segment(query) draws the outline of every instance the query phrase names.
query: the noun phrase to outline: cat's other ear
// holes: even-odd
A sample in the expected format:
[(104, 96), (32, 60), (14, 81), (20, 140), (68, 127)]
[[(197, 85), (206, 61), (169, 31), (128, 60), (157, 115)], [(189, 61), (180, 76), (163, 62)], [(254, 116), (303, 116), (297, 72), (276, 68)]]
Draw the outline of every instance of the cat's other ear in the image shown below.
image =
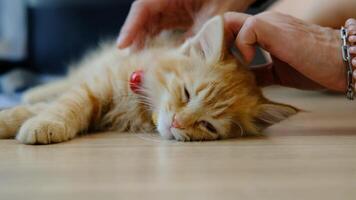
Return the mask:
[(268, 127), (269, 126), (279, 122), (288, 118), (298, 113), (300, 110), (292, 106), (284, 104), (276, 103), (268, 101), (267, 103), (260, 104), (257, 108), (256, 113), (254, 117), (257, 124), (258, 129), (261, 130)]
[(215, 16), (204, 24), (200, 31), (192, 38), (188, 39), (179, 49), (183, 54), (189, 55), (193, 52), (198, 53), (203, 56), (203, 58), (207, 60), (208, 63), (215, 63), (219, 61), (223, 58), (224, 50), (224, 22), (222, 16)]

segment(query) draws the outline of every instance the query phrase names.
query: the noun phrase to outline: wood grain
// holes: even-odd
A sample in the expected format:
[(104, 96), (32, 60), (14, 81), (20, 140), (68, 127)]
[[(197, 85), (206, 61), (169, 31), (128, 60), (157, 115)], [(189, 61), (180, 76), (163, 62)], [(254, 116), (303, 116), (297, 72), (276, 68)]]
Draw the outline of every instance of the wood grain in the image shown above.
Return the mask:
[(185, 143), (161, 140), (158, 136), (150, 133), (134, 134), (102, 133), (85, 136), (66, 143), (47, 146), (28, 146), (20, 144), (13, 140), (0, 140), (0, 200), (22, 199), (50, 200), (65, 199), (71, 200), (88, 199), (231, 199), (269, 199), (274, 200), (299, 199), (356, 200), (356, 102), (349, 102), (343, 96), (316, 92), (305, 92), (289, 89), (272, 87), (265, 90), (267, 96), (277, 101), (288, 102), (304, 110), (304, 112), (266, 130), (263, 136), (242, 138), (224, 141)]

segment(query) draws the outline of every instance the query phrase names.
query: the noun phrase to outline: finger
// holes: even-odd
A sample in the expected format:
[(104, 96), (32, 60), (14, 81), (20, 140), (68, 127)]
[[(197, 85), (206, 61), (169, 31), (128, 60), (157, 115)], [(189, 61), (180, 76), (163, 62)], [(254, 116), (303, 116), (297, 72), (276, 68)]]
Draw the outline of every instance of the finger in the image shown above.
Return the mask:
[(351, 46), (349, 49), (350, 54), (356, 55), (356, 46)]
[(350, 35), (356, 35), (356, 24), (354, 25), (350, 25), (347, 29), (348, 35), (352, 36)]
[(242, 13), (232, 12), (228, 12), (224, 14), (224, 24), (225, 32), (227, 37), (226, 39), (228, 43), (233, 42), (236, 37), (242, 26), (246, 20), (250, 15), (249, 15)]
[(149, 6), (144, 2), (146, 1), (135, 1), (132, 5), (128, 16), (120, 32), (119, 36), (117, 40), (117, 47), (120, 48), (125, 48), (132, 44), (133, 40), (134, 41), (141, 31), (140, 29), (142, 29), (149, 19)]
[(253, 17), (249, 17), (245, 22), (241, 28), (235, 41), (236, 46), (244, 57), (246, 62), (249, 63), (252, 61), (255, 55), (255, 44), (258, 42), (256, 33), (255, 24)]
[[(353, 70), (354, 68), (353, 75), (353, 79), (356, 80), (356, 58), (355, 56), (352, 60)], [(355, 87), (353, 88), (356, 88), (356, 84), (355, 82)]]
[(350, 43), (356, 43), (356, 35), (352, 35), (351, 36), (350, 35), (348, 39)]
[(356, 26), (356, 19), (351, 18), (349, 19), (345, 22), (346, 29), (347, 28), (348, 28), (353, 25)]

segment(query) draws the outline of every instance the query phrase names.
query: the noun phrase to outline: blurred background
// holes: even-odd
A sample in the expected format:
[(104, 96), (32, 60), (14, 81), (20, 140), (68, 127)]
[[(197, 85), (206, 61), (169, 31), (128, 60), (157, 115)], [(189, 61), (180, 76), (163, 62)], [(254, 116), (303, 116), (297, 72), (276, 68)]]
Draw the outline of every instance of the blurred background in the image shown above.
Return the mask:
[[(127, 15), (133, 0), (26, 0), (0, 0), (0, 90), (1, 94), (16, 94), (30, 87), (50, 80), (54, 77), (66, 74), (68, 64), (73, 61), (77, 60), (87, 51), (95, 47), (100, 41), (116, 37)], [(270, 1), (266, 3), (254, 5), (248, 12), (253, 13), (259, 12), (274, 1)], [(2, 100), (3, 96), (0, 96), (0, 105), (5, 105)]]
[(72, 60), (77, 59), (83, 52), (89, 48), (93, 48), (99, 41), (107, 38), (116, 36), (129, 10), (132, 0), (29, 0), (0, 0), (0, 45), (1, 73), (5, 72), (14, 67), (22, 67), (37, 72), (53, 74), (63, 74), (66, 70), (66, 65)]

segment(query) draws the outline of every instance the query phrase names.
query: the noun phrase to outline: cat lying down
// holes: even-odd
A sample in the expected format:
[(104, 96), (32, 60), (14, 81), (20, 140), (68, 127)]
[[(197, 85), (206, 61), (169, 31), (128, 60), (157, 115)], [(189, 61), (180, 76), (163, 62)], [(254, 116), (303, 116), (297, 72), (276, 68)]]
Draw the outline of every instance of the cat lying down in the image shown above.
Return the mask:
[(261, 91), (257, 86), (253, 75), (248, 69), (237, 62), (228, 52), (224, 42), (223, 17), (217, 16), (208, 21), (196, 36), (188, 40), (182, 45), (176, 48), (160, 46), (146, 49), (133, 55), (129, 55), (126, 51), (118, 51), (114, 45), (106, 45), (89, 55), (77, 65), (77, 70), (65, 79), (58, 82), (32, 89), (24, 97), (25, 104), (0, 112), (0, 138), (15, 138), (25, 144), (46, 144), (63, 142), (72, 139), (81, 133), (99, 131), (136, 132), (151, 132), (157, 130), (163, 138), (181, 141), (197, 141), (223, 139), (245, 134), (258, 134), (264, 127), (278, 122), (298, 112), (294, 107), (269, 101), (262, 95)]

